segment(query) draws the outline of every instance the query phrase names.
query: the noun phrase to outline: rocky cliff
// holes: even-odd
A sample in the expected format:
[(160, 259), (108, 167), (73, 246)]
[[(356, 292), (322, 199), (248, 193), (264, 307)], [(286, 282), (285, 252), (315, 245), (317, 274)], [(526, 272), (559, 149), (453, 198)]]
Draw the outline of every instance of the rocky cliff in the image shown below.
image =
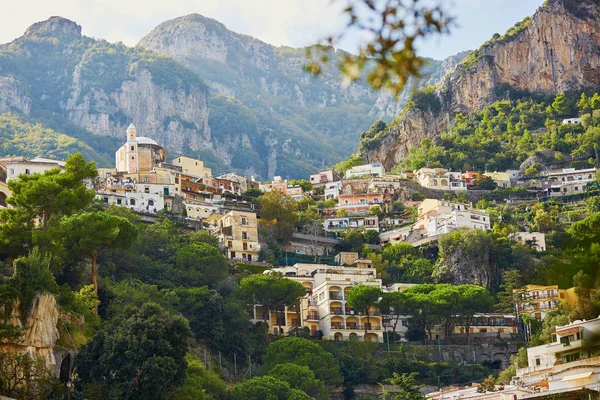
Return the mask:
[(450, 73), (445, 76), (437, 87), (436, 94), (442, 106), (439, 110), (415, 107), (405, 110), (396, 119), (377, 146), (364, 152), (365, 157), (371, 161), (381, 161), (388, 169), (402, 160), (410, 147), (419, 145), (424, 137), (434, 137), (443, 131), (457, 113), (466, 113), (477, 110), (505, 96), (507, 91), (553, 94), (600, 86), (600, 6), (596, 0), (549, 0), (530, 18), (518, 23), (503, 36), (497, 35), (471, 54)]
[(57, 373), (60, 366), (61, 358), (60, 352), (55, 349), (56, 342), (59, 338), (59, 331), (57, 326), (59, 318), (59, 310), (54, 295), (47, 293), (38, 293), (34, 299), (27, 315), (25, 316), (20, 315), (18, 306), (15, 307), (16, 312), (13, 313), (13, 318), (8, 322), (24, 329), (21, 337), (16, 343), (0, 343), (0, 351), (5, 353), (14, 354), (19, 354), (27, 352), (35, 359), (43, 359), (48, 367), (52, 368)]

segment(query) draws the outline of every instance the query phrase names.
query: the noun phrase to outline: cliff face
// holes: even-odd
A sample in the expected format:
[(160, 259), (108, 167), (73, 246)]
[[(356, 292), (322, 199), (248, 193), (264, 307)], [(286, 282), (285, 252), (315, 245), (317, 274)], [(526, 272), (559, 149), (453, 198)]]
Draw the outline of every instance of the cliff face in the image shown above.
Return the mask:
[[(337, 70), (337, 60), (341, 53), (333, 50), (329, 53), (332, 62), (324, 66), (322, 75), (316, 79), (304, 71), (303, 66), (307, 63), (306, 50), (273, 46), (251, 37), (232, 32), (219, 22), (194, 13), (162, 23), (139, 42), (138, 46), (172, 57), (196, 73), (218, 94), (235, 98), (235, 109), (230, 102), (229, 115), (242, 115), (247, 111), (247, 118), (238, 127), (237, 138), (230, 135), (231, 127), (219, 123), (218, 118), (210, 117), (209, 124), (219, 158), (235, 163), (238, 158), (262, 159), (264, 175), (271, 177), (275, 174), (290, 176), (306, 175), (320, 168), (334, 163), (350, 154), (356, 147), (359, 132), (366, 129), (378, 118), (390, 120), (398, 113), (413, 88), (438, 82), (448, 68), (452, 67), (466, 55), (459, 55), (444, 62), (432, 60), (424, 70), (422, 79), (413, 79), (398, 101), (388, 93), (372, 91), (363, 81), (344, 86)], [(221, 114), (217, 106), (224, 101), (213, 95), (209, 105), (211, 115)], [(239, 146), (247, 142), (245, 154), (231, 154), (231, 145)], [(256, 129), (249, 129), (254, 119)]]
[[(60, 366), (60, 354), (56, 352), (54, 348), (59, 337), (59, 331), (57, 327), (59, 316), (59, 312), (55, 298), (51, 293), (38, 293), (34, 299), (28, 314), (24, 319), (17, 310), (13, 315), (13, 319), (9, 322), (24, 329), (23, 334), (17, 343), (0, 343), (0, 351), (11, 354), (17, 354), (28, 352), (36, 359), (43, 359), (47, 365), (57, 371)], [(14, 308), (18, 310), (18, 305)]]
[(418, 145), (422, 138), (436, 136), (451, 122), (455, 114), (475, 111), (503, 97), (508, 88), (535, 93), (553, 94), (586, 88), (600, 87), (600, 6), (592, 0), (554, 0), (539, 8), (530, 21), (526, 21), (505, 36), (491, 40), (470, 55), (450, 73), (443, 78), (437, 89), (437, 94), (442, 102), (442, 110), (435, 115), (424, 116), (422, 110), (412, 109), (399, 116), (379, 146), (365, 154), (368, 159), (381, 161), (389, 168), (403, 159), (410, 147)]
[[(212, 148), (208, 117), (207, 88), (197, 76), (173, 60), (143, 51), (92, 39), (81, 35), (81, 27), (72, 21), (57, 16), (31, 26), (23, 36), (8, 44), (0, 46), (0, 112), (13, 111), (38, 118), (43, 122), (50, 120), (53, 128), (60, 131), (73, 131), (82, 136), (112, 159), (115, 151), (124, 139), (124, 131), (132, 121), (142, 134), (156, 140), (171, 151), (179, 154)], [(93, 135), (114, 138), (110, 141), (97, 139)]]

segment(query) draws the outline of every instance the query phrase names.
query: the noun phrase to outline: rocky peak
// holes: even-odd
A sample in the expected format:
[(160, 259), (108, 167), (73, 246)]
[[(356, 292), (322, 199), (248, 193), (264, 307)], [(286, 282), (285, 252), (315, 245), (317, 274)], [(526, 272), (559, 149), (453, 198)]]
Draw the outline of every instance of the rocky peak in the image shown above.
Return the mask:
[(59, 16), (53, 16), (44, 21), (38, 22), (30, 26), (25, 32), (25, 36), (32, 36), (36, 35), (41, 36), (50, 36), (66, 38), (73, 40), (78, 39), (82, 37), (81, 30), (81, 26), (70, 20)]
[(452, 71), (444, 77), (435, 91), (442, 107), (433, 114), (429, 110), (411, 109), (402, 113), (376, 147), (363, 154), (368, 160), (382, 162), (388, 169), (400, 162), (411, 147), (418, 146), (423, 138), (434, 138), (453, 122), (455, 114), (477, 111), (505, 96), (507, 91), (515, 90), (522, 92), (550, 94), (600, 87), (600, 7), (597, 0), (550, 0), (537, 10), (533, 16), (514, 25), (503, 35), (496, 35), (472, 53)]

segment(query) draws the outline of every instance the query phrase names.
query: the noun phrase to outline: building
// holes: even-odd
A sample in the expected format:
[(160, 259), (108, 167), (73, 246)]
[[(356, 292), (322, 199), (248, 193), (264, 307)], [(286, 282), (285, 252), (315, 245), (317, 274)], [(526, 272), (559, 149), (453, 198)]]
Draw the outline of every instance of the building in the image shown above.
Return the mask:
[(546, 250), (545, 234), (540, 232), (517, 232), (510, 235), (511, 239), (520, 243), (526, 246), (534, 249), (539, 252), (542, 252)]
[[(381, 288), (381, 280), (377, 275), (375, 269), (359, 263), (356, 267), (332, 266), (321, 264), (296, 264), (292, 267), (286, 267), (276, 268), (264, 273), (279, 273), (299, 282), (307, 289), (307, 295), (302, 299), (299, 312), (286, 307), (285, 320), (279, 322), (282, 326), (283, 333), (278, 330), (277, 324), (273, 324), (273, 318), (270, 319), (270, 329), (276, 334), (285, 334), (293, 327), (308, 327), (312, 335), (317, 336), (320, 332), (325, 340), (350, 340), (378, 342), (383, 342), (382, 327), (382, 317), (376, 304), (370, 308), (368, 318), (364, 310), (354, 310), (346, 302), (347, 296), (353, 286), (361, 284), (377, 286)], [(262, 305), (255, 305), (253, 311), (253, 318), (256, 322), (261, 320)]]
[(519, 170), (508, 170), (504, 172), (485, 172), (483, 175), (491, 179), (496, 183), (498, 187), (507, 188), (511, 187), (516, 186), (517, 182), (519, 178)]
[(299, 201), (305, 197), (303, 189), (298, 185), (288, 185), (286, 190), (289, 197), (295, 201)]
[(148, 172), (166, 160), (166, 153), (165, 149), (152, 139), (146, 137), (138, 136), (134, 125), (131, 123), (127, 129), (127, 140), (125, 144), (119, 148), (115, 154), (117, 172), (129, 174), (138, 174), (141, 172)]
[[(534, 347), (527, 348), (528, 367), (517, 369), (517, 376), (514, 380), (522, 386), (529, 387), (535, 386), (541, 390), (541, 395), (555, 395), (562, 394), (561, 398), (568, 398), (567, 393), (580, 391), (586, 389), (595, 391), (595, 398), (598, 398), (600, 374), (600, 317), (589, 321), (579, 320), (564, 326), (557, 326), (553, 335), (552, 343)], [(584, 396), (586, 397), (578, 397), (587, 399), (593, 397)]]
[(560, 170), (548, 172), (541, 178), (541, 189), (540, 196), (545, 197), (551, 197), (585, 193), (588, 189), (588, 184), (596, 182), (596, 168), (591, 168), (578, 170), (574, 168), (568, 168)]
[(209, 178), (212, 176), (212, 172), (210, 168), (205, 167), (203, 161), (184, 156), (181, 156), (176, 158), (171, 161), (171, 165), (175, 166), (180, 168), (180, 172), (184, 175), (190, 176), (198, 178)]
[(421, 232), (422, 237), (427, 237), (444, 234), (460, 228), (473, 229), (484, 229), (488, 230), (492, 227), (489, 215), (485, 211), (476, 209), (469, 205), (465, 204), (433, 199), (426, 199), (418, 206), (419, 216), (412, 228)]
[(477, 178), (480, 176), (479, 172), (472, 171), (468, 171), (462, 174), (462, 179), (465, 180), (466, 184), (468, 188), (475, 186)]
[(256, 213), (247, 211), (240, 211), (232, 210), (225, 213), (219, 220), (216, 228), (213, 234), (219, 238), (220, 245), (222, 244), (226, 258), (239, 261), (258, 261), (258, 253), (260, 249), (258, 241), (258, 230)]
[(324, 195), (326, 200), (335, 199), (339, 197), (342, 187), (342, 183), (341, 181), (337, 181), (335, 182), (330, 182), (325, 184), (324, 187)]
[(383, 201), (384, 197), (382, 193), (374, 192), (369, 193), (362, 193), (340, 194), (338, 198), (338, 204), (336, 207), (337, 210), (344, 210), (350, 213), (362, 214), (370, 212), (371, 208), (376, 207), (384, 208), (384, 203)]
[(255, 181), (253, 177), (249, 178), (233, 173), (228, 173), (219, 176), (218, 179), (221, 179), (231, 181), (238, 183), (240, 189), (242, 193), (243, 193), (249, 190), (259, 190), (259, 182)]
[(447, 176), (448, 170), (443, 168), (420, 168), (415, 174), (414, 179), (422, 186), (428, 188), (443, 190), (450, 190), (450, 186), (449, 177)]
[(565, 125), (581, 125), (581, 118), (570, 118), (566, 119), (563, 119), (562, 124)]
[(384, 175), (385, 171), (383, 165), (380, 163), (374, 163), (372, 164), (367, 164), (353, 167), (347, 170), (345, 174), (346, 179), (358, 178), (365, 176), (373, 177), (377, 176), (380, 177)]
[(379, 220), (377, 215), (368, 215), (364, 216), (344, 217), (329, 218), (324, 221), (323, 225), (326, 232), (337, 232), (344, 231), (347, 229), (357, 229), (374, 230), (379, 232)]
[(5, 158), (0, 161), (0, 163), (4, 164), (6, 169), (6, 182), (13, 180), (18, 179), (20, 175), (32, 175), (36, 173), (42, 174), (49, 170), (57, 168), (64, 169), (65, 165), (65, 161), (56, 160), (45, 158), (37, 157), (30, 160), (24, 157), (14, 157), (12, 158)]
[(310, 182), (313, 186), (323, 184), (336, 182), (341, 180), (341, 178), (335, 171), (331, 170), (322, 171), (317, 174), (310, 175)]
[(543, 319), (549, 312), (558, 310), (558, 306), (561, 301), (571, 306), (575, 306), (577, 302), (577, 298), (574, 288), (566, 289), (559, 289), (557, 285), (544, 286), (542, 285), (529, 284), (521, 288), (513, 290), (514, 293), (518, 311), (521, 314), (527, 314), (539, 319)]

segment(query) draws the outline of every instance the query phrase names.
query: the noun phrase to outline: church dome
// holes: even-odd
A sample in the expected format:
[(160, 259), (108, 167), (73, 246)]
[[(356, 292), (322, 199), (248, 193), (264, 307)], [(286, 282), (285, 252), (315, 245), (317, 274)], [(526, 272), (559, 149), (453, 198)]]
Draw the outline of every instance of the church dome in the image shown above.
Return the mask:
[(150, 138), (146, 137), (138, 136), (136, 139), (139, 145), (140, 144), (145, 144), (158, 145), (158, 143), (154, 140)]

